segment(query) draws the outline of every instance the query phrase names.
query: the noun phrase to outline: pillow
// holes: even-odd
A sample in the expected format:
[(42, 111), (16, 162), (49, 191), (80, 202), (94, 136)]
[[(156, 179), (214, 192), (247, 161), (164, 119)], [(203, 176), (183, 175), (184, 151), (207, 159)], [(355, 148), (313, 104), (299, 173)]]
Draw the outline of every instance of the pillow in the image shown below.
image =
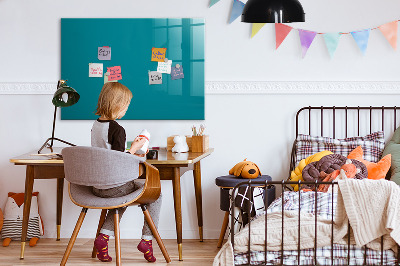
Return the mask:
[(348, 156), (349, 157), (346, 158), (353, 159), (360, 161), (366, 165), (368, 172), (368, 179), (372, 179), (376, 180), (380, 179), (384, 179), (389, 170), (389, 169), (391, 165), (391, 154), (388, 154), (383, 157), (379, 162), (375, 163), (368, 161), (363, 159), (363, 151), (361, 147), (362, 146), (359, 146), (353, 150)]
[(391, 167), (388, 174), (390, 176), (390, 180), (395, 182), (396, 184), (400, 185), (400, 127), (398, 128), (397, 128), (393, 135), (392, 139), (387, 143), (383, 152), (383, 156), (389, 154), (391, 154)]
[[(305, 159), (301, 160), (297, 166), (291, 173), (291, 175), (289, 179), (290, 181), (294, 181), (303, 180), (302, 175), (303, 168), (310, 163), (318, 161), (324, 156), (332, 154), (332, 152), (328, 151), (321, 151), (321, 152), (314, 154), (310, 156)], [(293, 185), (295, 184), (291, 185), (294, 189), (296, 191), (298, 191), (298, 185)]]
[(379, 132), (372, 133), (363, 137), (354, 137), (342, 139), (335, 139), (327, 137), (322, 137), (299, 134), (296, 140), (296, 145), (295, 149), (296, 153), (295, 164), (296, 165), (303, 159), (311, 155), (324, 150), (328, 150), (336, 154), (340, 154), (346, 156), (353, 150), (358, 146), (362, 147), (364, 151), (364, 159), (371, 162), (378, 162), (381, 157), (384, 147), (384, 135), (383, 131), (377, 131)]

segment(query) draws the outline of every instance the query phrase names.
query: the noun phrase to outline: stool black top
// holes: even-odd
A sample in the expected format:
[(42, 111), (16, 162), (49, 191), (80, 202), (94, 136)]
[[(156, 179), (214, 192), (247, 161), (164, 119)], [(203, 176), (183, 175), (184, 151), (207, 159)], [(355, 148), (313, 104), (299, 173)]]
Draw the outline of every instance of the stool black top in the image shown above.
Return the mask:
[(252, 179), (248, 179), (240, 177), (237, 177), (233, 175), (228, 175), (226, 176), (221, 176), (216, 178), (215, 181), (216, 185), (220, 187), (229, 188), (233, 188), (238, 184), (242, 182), (246, 182), (250, 180), (253, 181), (264, 181), (269, 180), (267, 181), (272, 181), (272, 179), (270, 176), (266, 175), (262, 175), (256, 178)]

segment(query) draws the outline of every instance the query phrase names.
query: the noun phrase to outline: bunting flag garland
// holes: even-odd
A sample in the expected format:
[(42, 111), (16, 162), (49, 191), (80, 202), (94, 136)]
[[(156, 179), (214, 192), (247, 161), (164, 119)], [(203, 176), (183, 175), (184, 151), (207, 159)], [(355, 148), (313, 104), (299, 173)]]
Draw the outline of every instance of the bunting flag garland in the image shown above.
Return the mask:
[(251, 38), (253, 38), (266, 23), (252, 23), (252, 31)]
[(238, 0), (234, 0), (233, 3), (231, 14), (230, 18), (229, 23), (231, 23), (235, 20), (240, 16), (241, 16), (243, 10), (245, 5), (244, 3)]
[(323, 35), (328, 51), (331, 57), (332, 58), (337, 48), (339, 41), (340, 38), (342, 34), (340, 33), (325, 33)]
[(315, 37), (317, 33), (318, 32), (309, 31), (300, 29), (298, 30), (299, 32), (300, 40), (302, 48), (302, 58), (304, 58), (307, 52)]
[(290, 32), (292, 29), (293, 28), (284, 24), (279, 23), (275, 23), (276, 41), (276, 49), (278, 49), (278, 48)]
[[(317, 32), (296, 28), (280, 23), (275, 23), (276, 45), (277, 50), (292, 30), (298, 30), (299, 32), (300, 40), (302, 48), (302, 57), (304, 58), (308, 50), (316, 36), (318, 34), (323, 36), (328, 52), (332, 59), (338, 47), (341, 35), (351, 34), (362, 54), (365, 55), (368, 45), (370, 33), (373, 30), (380, 30), (395, 51), (397, 48), (398, 20), (396, 20), (391, 22), (375, 27), (358, 31), (329, 33)], [(245, 4), (243, 0), (232, 0), (232, 7), (229, 19), (229, 24), (236, 20), (242, 14)], [(263, 27), (266, 23), (252, 23), (252, 29), (251, 38), (253, 38)], [(209, 7), (213, 6), (221, 0), (209, 0)]]
[(215, 4), (221, 0), (210, 0), (209, 8), (210, 7), (211, 7)]
[(398, 21), (392, 21), (394, 22), (387, 23), (378, 27), (380, 31), (381, 31), (388, 41), (395, 51), (397, 47), (397, 37), (398, 25)]
[(364, 30), (351, 32), (352, 35), (357, 44), (361, 51), (364, 56), (367, 48), (370, 33), (370, 29), (366, 29)]

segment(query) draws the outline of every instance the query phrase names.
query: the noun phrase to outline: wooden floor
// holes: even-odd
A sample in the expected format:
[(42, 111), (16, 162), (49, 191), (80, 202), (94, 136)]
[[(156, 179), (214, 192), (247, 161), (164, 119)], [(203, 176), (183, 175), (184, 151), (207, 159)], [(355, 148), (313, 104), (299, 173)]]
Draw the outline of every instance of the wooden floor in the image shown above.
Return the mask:
[[(140, 240), (121, 240), (122, 254), (122, 265), (155, 265), (190, 265), (212, 265), (213, 259), (218, 252), (217, 245), (217, 240), (204, 240), (204, 242), (199, 242), (199, 240), (183, 240), (183, 261), (178, 261), (178, 252), (176, 240), (163, 240), (172, 261), (170, 264), (166, 263), (156, 242), (154, 240), (153, 247), (157, 260), (155, 264), (150, 264), (143, 258), (143, 254), (136, 249), (136, 247)], [(54, 239), (40, 239), (36, 247), (26, 247), (24, 260), (19, 260), (20, 248), (20, 242), (12, 241), (9, 247), (4, 247), (0, 246), (0, 265), (60, 265), (61, 260), (67, 246), (69, 239), (63, 239), (59, 242)], [(89, 239), (77, 239), (70, 255), (67, 265), (115, 265), (114, 259), (114, 244), (112, 238), (110, 242), (109, 253), (113, 258), (113, 263), (108, 263), (100, 262), (99, 260), (91, 258), (91, 253), (93, 245), (93, 240)]]

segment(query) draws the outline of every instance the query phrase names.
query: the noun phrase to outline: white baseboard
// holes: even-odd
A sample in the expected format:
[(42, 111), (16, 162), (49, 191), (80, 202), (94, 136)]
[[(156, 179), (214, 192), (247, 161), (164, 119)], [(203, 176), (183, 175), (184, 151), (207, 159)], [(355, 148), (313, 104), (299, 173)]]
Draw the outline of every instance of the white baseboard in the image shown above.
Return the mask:
[[(205, 94), (264, 94), (400, 94), (400, 82), (396, 81), (270, 81), (210, 81), (206, 83)], [(0, 94), (53, 94), (57, 84), (56, 82), (40, 82), (36, 83), (0, 83)]]

